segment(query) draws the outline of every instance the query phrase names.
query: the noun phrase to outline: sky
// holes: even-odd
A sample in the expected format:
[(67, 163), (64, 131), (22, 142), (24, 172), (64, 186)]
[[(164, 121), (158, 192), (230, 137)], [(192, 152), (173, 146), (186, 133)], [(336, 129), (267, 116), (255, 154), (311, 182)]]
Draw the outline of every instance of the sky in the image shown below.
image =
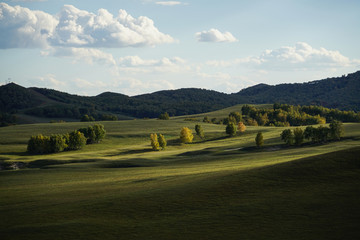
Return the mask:
[(195, 87), (229, 93), (235, 93), (244, 88), (261, 83), (273, 85), (284, 83), (299, 83), (344, 75), (360, 70), (360, 0), (224, 0), (220, 1), (198, 0), (170, 1), (158, 0), (5, 0), (0, 3), (0, 85), (13, 82), (26, 87), (35, 87), (48, 88), (79, 95), (94, 96), (107, 91), (121, 93), (131, 96), (163, 90)]

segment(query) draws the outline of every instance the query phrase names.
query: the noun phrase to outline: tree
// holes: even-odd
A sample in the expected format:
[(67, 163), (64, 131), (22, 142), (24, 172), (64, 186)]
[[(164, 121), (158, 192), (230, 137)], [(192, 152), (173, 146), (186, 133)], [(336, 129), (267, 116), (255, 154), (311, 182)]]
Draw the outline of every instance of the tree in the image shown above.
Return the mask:
[(226, 134), (228, 134), (230, 136), (235, 136), (237, 131), (236, 126), (234, 123), (228, 123), (228, 125), (226, 127)]
[(303, 143), (304, 139), (304, 132), (301, 128), (297, 128), (293, 130), (294, 136), (295, 145), (301, 145)]
[(202, 128), (202, 126), (197, 124), (196, 126), (195, 124), (195, 130), (197, 135), (202, 139), (204, 138), (204, 132)]
[(281, 136), (281, 139), (288, 145), (292, 145), (294, 141), (294, 136), (291, 130), (289, 129), (285, 129), (287, 130), (283, 130), (283, 131), (280, 136)]
[(330, 135), (331, 139), (336, 140), (340, 140), (340, 139), (344, 134), (344, 130), (341, 121), (333, 120), (330, 124)]
[(242, 122), (242, 115), (238, 112), (232, 112), (229, 114), (229, 118), (233, 118), (234, 119), (236, 124), (238, 124), (241, 120)]
[(191, 143), (193, 139), (193, 135), (191, 130), (189, 128), (185, 127), (184, 126), (181, 130), (180, 134), (180, 138), (181, 142), (186, 143)]
[(44, 136), (41, 134), (39, 134), (35, 136), (32, 136), (28, 142), (27, 151), (32, 154), (42, 154), (49, 153), (50, 151), (50, 139), (48, 136)]
[(154, 133), (150, 135), (151, 144), (152, 148), (154, 151), (158, 151), (160, 150), (159, 146), (160, 146), (158, 139), (158, 137), (156, 133)]
[(105, 137), (106, 133), (106, 132), (103, 125), (101, 124), (95, 124), (93, 127), (95, 134), (95, 142), (98, 143)]
[(257, 147), (261, 147), (263, 145), (264, 141), (263, 137), (262, 132), (258, 132), (255, 139), (256, 145)]
[(158, 119), (163, 120), (169, 120), (169, 115), (166, 111), (165, 113), (160, 114), (158, 118)]
[(66, 140), (63, 135), (51, 135), (49, 139), (49, 145), (50, 143), (49, 149), (50, 147), (50, 152), (55, 153), (61, 152), (65, 150), (67, 147)]
[(167, 145), (167, 142), (165, 138), (162, 134), (159, 134), (158, 139), (159, 144), (163, 151), (166, 147)]
[(90, 116), (86, 114), (82, 116), (80, 120), (82, 122), (86, 122), (95, 121), (94, 117)]
[(238, 131), (242, 133), (246, 131), (246, 127), (244, 123), (243, 122), (239, 122), (238, 125)]
[(87, 140), (83, 133), (82, 133), (79, 131), (74, 131), (70, 133), (69, 134), (68, 143), (67, 143), (69, 151), (70, 150), (78, 150), (82, 148), (86, 143)]
[(306, 127), (306, 128), (304, 132), (304, 138), (310, 140), (310, 138), (312, 142), (315, 142), (315, 133), (316, 129), (314, 127), (310, 126)]

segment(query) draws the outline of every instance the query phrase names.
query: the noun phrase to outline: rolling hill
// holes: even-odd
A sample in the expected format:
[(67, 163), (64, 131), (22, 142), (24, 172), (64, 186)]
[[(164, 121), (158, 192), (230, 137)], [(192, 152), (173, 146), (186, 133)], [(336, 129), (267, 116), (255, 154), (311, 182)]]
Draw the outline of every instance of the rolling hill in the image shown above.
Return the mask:
[(63, 119), (76, 121), (84, 114), (92, 115), (96, 118), (104, 114), (110, 114), (115, 115), (120, 119), (145, 118), (153, 118), (164, 112), (168, 112), (172, 116), (176, 116), (194, 114), (213, 111), (238, 104), (250, 103), (257, 104), (271, 104), (276, 102), (299, 105), (320, 105), (331, 108), (338, 108), (344, 110), (360, 111), (360, 71), (340, 77), (332, 78), (304, 83), (273, 85), (261, 84), (244, 89), (237, 93), (227, 94), (205, 89), (188, 88), (175, 90), (167, 90), (130, 97), (119, 93), (106, 92), (95, 96), (89, 97), (74, 95), (54, 90), (41, 88), (25, 88), (14, 83), (0, 86), (0, 110), (2, 117), (6, 114), (15, 114), (18, 118), (17, 123), (42, 122), (47, 122), (51, 119)]

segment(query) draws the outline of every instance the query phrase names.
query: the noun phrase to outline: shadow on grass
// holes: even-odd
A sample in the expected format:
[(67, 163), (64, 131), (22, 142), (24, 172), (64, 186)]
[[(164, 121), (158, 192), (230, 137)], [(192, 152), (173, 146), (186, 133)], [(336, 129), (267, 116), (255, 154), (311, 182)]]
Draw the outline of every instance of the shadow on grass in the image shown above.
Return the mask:
[(100, 160), (95, 159), (77, 160), (58, 160), (44, 159), (42, 160), (38, 160), (30, 162), (27, 165), (28, 168), (45, 168), (49, 166), (55, 165), (59, 165), (75, 163), (83, 163), (96, 162)]
[(107, 168), (127, 168), (146, 167), (152, 167), (160, 165), (148, 159), (144, 158), (137, 158), (135, 159), (111, 161), (106, 162), (99, 164), (100, 167)]
[(123, 155), (134, 154), (138, 154), (152, 152), (153, 150), (149, 148), (145, 148), (147, 149), (138, 149), (128, 150), (122, 151), (122, 150), (117, 153), (114, 153), (106, 155), (106, 156), (110, 157)]

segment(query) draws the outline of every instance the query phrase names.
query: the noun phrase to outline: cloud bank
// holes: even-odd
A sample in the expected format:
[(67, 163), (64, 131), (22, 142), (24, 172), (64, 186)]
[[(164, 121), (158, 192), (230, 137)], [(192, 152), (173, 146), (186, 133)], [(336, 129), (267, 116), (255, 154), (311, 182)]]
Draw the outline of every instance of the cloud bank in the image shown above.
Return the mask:
[(144, 16), (134, 18), (124, 10), (119, 10), (118, 16), (114, 16), (105, 9), (99, 9), (96, 14), (78, 9), (71, 5), (65, 5), (61, 11), (55, 16), (46, 13), (41, 11), (34, 11), (23, 7), (17, 6), (13, 7), (5, 3), (0, 3), (0, 30), (1, 34), (0, 43), (0, 48), (4, 49), (9, 48), (42, 48), (59, 46), (64, 47), (116, 48), (133, 47), (152, 46), (165, 43), (171, 43), (175, 41), (170, 35), (162, 33), (154, 26), (154, 22), (149, 18)]
[(215, 67), (232, 67), (247, 64), (252, 64), (253, 66), (268, 70), (293, 70), (316, 69), (357, 66), (360, 62), (360, 61), (355, 59), (351, 60), (343, 55), (338, 51), (329, 50), (322, 48), (317, 49), (304, 42), (299, 42), (292, 46), (285, 46), (272, 50), (265, 50), (260, 56), (241, 58), (227, 61), (221, 60), (217, 60), (209, 61), (205, 64)]
[(197, 32), (195, 35), (195, 36), (199, 42), (234, 42), (239, 41), (229, 32), (223, 32), (223, 33), (216, 29), (211, 29), (207, 31)]

